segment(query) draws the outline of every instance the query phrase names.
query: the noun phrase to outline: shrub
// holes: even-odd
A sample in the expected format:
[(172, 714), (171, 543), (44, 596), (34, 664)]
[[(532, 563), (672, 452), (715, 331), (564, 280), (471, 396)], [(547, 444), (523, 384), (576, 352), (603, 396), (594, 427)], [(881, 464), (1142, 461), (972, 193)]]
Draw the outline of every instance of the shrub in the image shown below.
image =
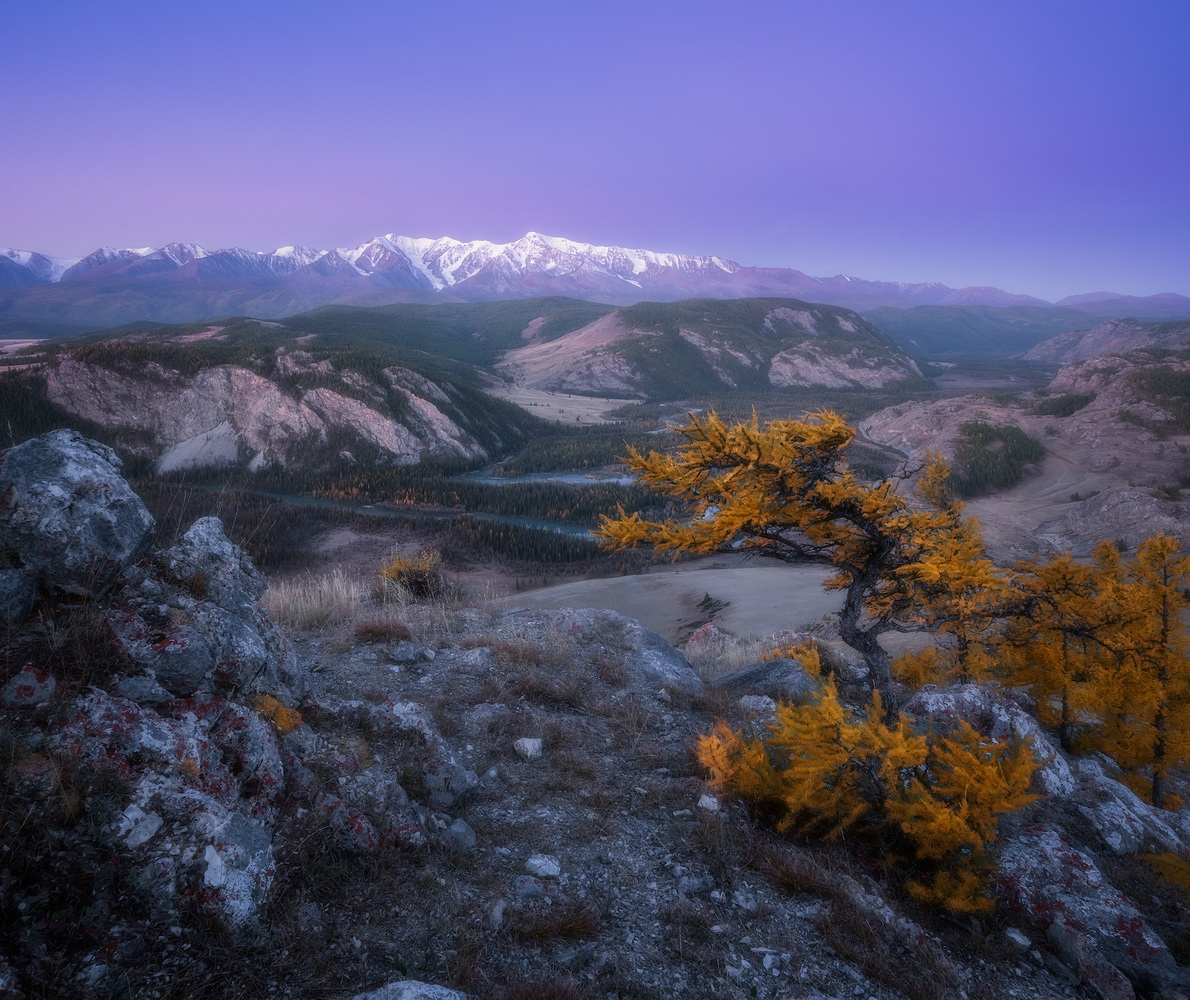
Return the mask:
[(286, 706), (275, 697), (265, 694), (257, 698), (254, 707), (258, 714), (272, 725), (278, 733), (282, 735), (300, 727), (303, 723), (301, 713), (297, 710)]
[(460, 588), (446, 578), (441, 567), (441, 555), (435, 550), (424, 550), (412, 556), (396, 555), (380, 568), (380, 577), (387, 584), (393, 585), (414, 600), (431, 600), (441, 598), (452, 598), (460, 595)]
[(879, 696), (865, 716), (843, 707), (832, 678), (817, 701), (801, 706), (782, 704), (767, 735), (735, 732), (722, 721), (696, 744), (699, 761), (711, 772), (711, 783), (721, 791), (737, 794), (774, 812), (779, 829), (831, 839), (851, 834), (873, 838), (897, 866), (925, 875), (906, 884), (912, 896), (957, 912), (982, 912), (993, 906), (986, 885), (991, 865), (987, 850), (995, 838), (999, 816), (1034, 800), (1027, 790), (1035, 765), (1029, 750), (986, 739), (964, 722), (951, 733), (915, 733), (904, 715), (892, 724), (883, 722)]
[(1095, 398), (1094, 394), (1071, 393), (1050, 397), (1039, 402), (1032, 407), (1032, 413), (1041, 416), (1053, 416), (1062, 418), (1070, 416), (1089, 405)]

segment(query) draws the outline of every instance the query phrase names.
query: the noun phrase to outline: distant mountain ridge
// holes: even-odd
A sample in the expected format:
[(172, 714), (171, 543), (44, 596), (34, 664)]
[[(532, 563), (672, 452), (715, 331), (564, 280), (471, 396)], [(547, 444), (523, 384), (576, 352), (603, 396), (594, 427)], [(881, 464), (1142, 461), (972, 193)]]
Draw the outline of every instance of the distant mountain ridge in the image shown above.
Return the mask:
[[(26, 250), (0, 249), (0, 321), (110, 324), (140, 320), (176, 323), (217, 316), (244, 315), (273, 318), (330, 304), (372, 305), (395, 302), (477, 301), (559, 295), (616, 305), (695, 298), (787, 297), (857, 309), (925, 305), (1050, 306), (1042, 300), (989, 287), (954, 289), (937, 282), (910, 283), (869, 280), (842, 275), (816, 278), (795, 269), (745, 266), (719, 256), (698, 256), (588, 244), (532, 232), (508, 244), (382, 235), (354, 248), (321, 250), (289, 245), (266, 253), (236, 248), (209, 250), (194, 243), (172, 243), (160, 248), (101, 248), (82, 258), (64, 258)], [(1190, 317), (1190, 298), (1170, 293), (1142, 298), (1095, 293), (1062, 302), (1099, 315), (1133, 315), (1146, 318)]]

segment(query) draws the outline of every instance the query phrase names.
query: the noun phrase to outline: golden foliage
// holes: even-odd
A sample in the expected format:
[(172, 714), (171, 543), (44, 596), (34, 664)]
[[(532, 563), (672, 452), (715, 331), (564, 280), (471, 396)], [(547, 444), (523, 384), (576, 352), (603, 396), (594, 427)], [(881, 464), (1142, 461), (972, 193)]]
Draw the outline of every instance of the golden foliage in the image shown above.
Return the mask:
[(396, 585), (416, 599), (429, 599), (448, 596), (458, 589), (446, 579), (442, 569), (442, 559), (438, 550), (423, 550), (412, 556), (397, 554), (381, 566), (379, 575), (383, 581)]
[(1155, 870), (1162, 880), (1179, 889), (1190, 904), (1190, 857), (1173, 853), (1167, 852), (1160, 854), (1142, 855), (1143, 859)]
[(264, 694), (257, 698), (254, 707), (258, 714), (272, 725), (278, 733), (285, 734), (301, 726), (303, 722), (301, 714), (298, 710), (285, 705), (272, 695)]
[(957, 911), (977, 912), (992, 906), (985, 884), (990, 865), (986, 849), (994, 841), (999, 817), (1035, 799), (1027, 790), (1036, 765), (1028, 749), (988, 740), (964, 722), (955, 733), (917, 733), (903, 714), (891, 725), (884, 721), (878, 694), (868, 713), (851, 712), (840, 701), (832, 678), (817, 700), (801, 706), (780, 704), (774, 722), (765, 733), (736, 732), (722, 722), (697, 742), (696, 753), (717, 790), (778, 808), (778, 828), (833, 839), (852, 832), (873, 836), (896, 828), (913, 847), (904, 861), (931, 871), (930, 881), (912, 883), (911, 892)]

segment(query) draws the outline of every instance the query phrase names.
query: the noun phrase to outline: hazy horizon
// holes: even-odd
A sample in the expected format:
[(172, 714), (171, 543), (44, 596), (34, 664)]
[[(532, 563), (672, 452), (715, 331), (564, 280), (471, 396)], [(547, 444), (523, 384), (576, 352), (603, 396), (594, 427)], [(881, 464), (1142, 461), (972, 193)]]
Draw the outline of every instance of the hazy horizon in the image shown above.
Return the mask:
[(307, 0), (264, 0), (248, 8), (222, 0), (187, 9), (121, 0), (100, 7), (68, 0), (10, 11), (8, 74), (23, 85), (4, 115), (11, 154), (0, 163), (0, 245), (73, 257), (106, 246), (158, 246), (177, 240), (209, 247), (354, 246), (383, 233), (511, 242), (530, 230), (590, 243), (725, 257), (746, 265), (796, 268), (812, 275), (997, 287), (1054, 301), (1079, 292), (1190, 293), (1190, 65), (1180, 50), (1190, 8), (1170, 0), (1133, 7), (1120, 2), (1001, 3), (989, 9), (919, 1), (887, 6), (870, 0), (823, 9), (806, 3), (611, 3), (580, 10), (539, 3), (408, 8), (372, 1), (333, 11)]

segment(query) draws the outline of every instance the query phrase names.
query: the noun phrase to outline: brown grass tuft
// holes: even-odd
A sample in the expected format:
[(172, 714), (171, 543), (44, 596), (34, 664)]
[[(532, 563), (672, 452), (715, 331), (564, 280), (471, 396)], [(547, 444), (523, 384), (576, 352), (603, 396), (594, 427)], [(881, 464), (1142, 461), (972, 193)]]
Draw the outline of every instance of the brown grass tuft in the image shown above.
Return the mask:
[(398, 642), (412, 639), (413, 635), (411, 630), (405, 622), (390, 613), (366, 618), (356, 624), (355, 629), (355, 638), (357, 642)]
[(509, 913), (508, 931), (512, 936), (524, 941), (541, 942), (556, 940), (579, 940), (596, 937), (602, 927), (602, 913), (588, 901), (558, 903), (546, 910), (519, 910)]

